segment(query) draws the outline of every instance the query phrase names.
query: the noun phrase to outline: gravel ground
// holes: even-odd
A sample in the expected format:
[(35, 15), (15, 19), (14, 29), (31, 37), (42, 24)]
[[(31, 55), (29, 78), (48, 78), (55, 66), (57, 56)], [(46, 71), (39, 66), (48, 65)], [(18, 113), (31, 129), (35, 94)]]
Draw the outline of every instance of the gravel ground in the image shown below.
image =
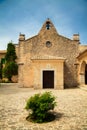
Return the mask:
[[(36, 90), (29, 88), (21, 88), (16, 84), (14, 85), (6, 85), (0, 86), (0, 130), (47, 130), (45, 129), (50, 130), (87, 130), (87, 88), (85, 87), (74, 89), (56, 90), (48, 89), (40, 90)], [(27, 115), (28, 117), (28, 112), (24, 109), (27, 99), (31, 96), (37, 93), (42, 93), (46, 91), (51, 91), (54, 96), (56, 96), (56, 99), (57, 105), (54, 110), (55, 114), (56, 114), (56, 118), (54, 121), (47, 123), (43, 123), (41, 124), (29, 122), (26, 119)]]

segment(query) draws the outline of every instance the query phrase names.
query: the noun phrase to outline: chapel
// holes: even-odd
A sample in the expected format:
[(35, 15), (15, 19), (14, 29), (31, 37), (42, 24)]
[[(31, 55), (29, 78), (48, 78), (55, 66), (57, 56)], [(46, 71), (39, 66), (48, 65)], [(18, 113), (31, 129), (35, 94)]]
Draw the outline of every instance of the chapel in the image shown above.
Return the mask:
[[(73, 34), (73, 35), (72, 39), (65, 37), (60, 34), (57, 31), (54, 25), (49, 18), (44, 23), (38, 34), (28, 39), (26, 39), (24, 34), (20, 34), (19, 36), (19, 40), (18, 44), (15, 45), (16, 49), (17, 57), (18, 57), (17, 61), (18, 65), (18, 82), (21, 86), (26, 87), (31, 87), (35, 89), (42, 89), (46, 88), (61, 89), (75, 87), (82, 84), (87, 84), (87, 45), (83, 45), (80, 43), (80, 39), (79, 34)], [(1, 54), (2, 50), (1, 52), (0, 50), (0, 56)]]

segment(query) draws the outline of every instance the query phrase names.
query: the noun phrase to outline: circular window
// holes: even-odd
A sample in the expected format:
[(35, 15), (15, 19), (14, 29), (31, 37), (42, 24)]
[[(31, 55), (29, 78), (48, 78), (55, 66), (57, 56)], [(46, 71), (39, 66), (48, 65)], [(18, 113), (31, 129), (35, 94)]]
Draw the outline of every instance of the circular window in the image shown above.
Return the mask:
[(52, 45), (53, 44), (49, 41), (47, 41), (46, 44), (47, 47), (51, 47)]

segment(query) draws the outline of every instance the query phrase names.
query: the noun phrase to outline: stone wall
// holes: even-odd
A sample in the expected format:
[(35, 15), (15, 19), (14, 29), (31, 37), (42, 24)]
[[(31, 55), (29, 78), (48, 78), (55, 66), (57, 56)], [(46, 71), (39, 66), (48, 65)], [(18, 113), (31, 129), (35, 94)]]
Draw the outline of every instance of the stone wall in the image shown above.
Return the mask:
[[(78, 82), (77, 81), (77, 70), (75, 65), (76, 61), (76, 57), (78, 56), (79, 52), (79, 41), (71, 40), (58, 34), (54, 26), (50, 21), (50, 24), (51, 26), (49, 30), (46, 29), (46, 22), (45, 22), (42, 28), (38, 34), (38, 35), (35, 36), (31, 38), (26, 40), (20, 41), (19, 45), (20, 45), (19, 49), (20, 55), (20, 59), (19, 61), (24, 64), (23, 73), (23, 81), (20, 82), (24, 82), (25, 85), (26, 83), (26, 81), (30, 79), (32, 80), (28, 83), (31, 84), (30, 82), (33, 82), (32, 75), (34, 75), (35, 71), (34, 73), (31, 62), (31, 58), (36, 55), (39, 56), (48, 55), (58, 57), (62, 57), (66, 59), (65, 61), (64, 68), (64, 83), (65, 87), (73, 87), (77, 86)], [(50, 47), (46, 45), (46, 43), (48, 40), (51, 44), (51, 46)], [(31, 69), (31, 72), (29, 73), (28, 69)], [(21, 72), (18, 73), (21, 74)], [(26, 73), (25, 71), (26, 69)]]

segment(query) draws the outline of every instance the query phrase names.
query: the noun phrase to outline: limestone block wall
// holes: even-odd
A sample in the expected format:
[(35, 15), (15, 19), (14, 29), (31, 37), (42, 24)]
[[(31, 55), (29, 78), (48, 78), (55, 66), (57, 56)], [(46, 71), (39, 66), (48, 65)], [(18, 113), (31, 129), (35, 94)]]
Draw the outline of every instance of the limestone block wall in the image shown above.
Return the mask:
[[(38, 42), (38, 45), (39, 46), (32, 46), (32, 55), (44, 55), (44, 54), (53, 56), (64, 57), (66, 59), (64, 67), (64, 80), (65, 86), (70, 87), (77, 86), (77, 77), (76, 72), (77, 74), (76, 70), (77, 72), (75, 65), (76, 61), (76, 57), (77, 57), (79, 52), (78, 49), (78, 43), (65, 38), (63, 38), (59, 36), (55, 37), (57, 38), (49, 37), (51, 38), (47, 37), (49, 38), (39, 39), (38, 37), (38, 41), (41, 41), (40, 42), (40, 43)], [(46, 47), (46, 41), (50, 41), (52, 44), (53, 45), (49, 48)]]
[[(23, 60), (29, 51), (32, 58), (35, 55), (40, 55), (40, 56), (45, 54), (46, 55), (56, 56), (60, 57), (64, 57), (66, 60), (64, 66), (64, 81), (65, 87), (72, 87), (77, 86), (78, 82), (77, 77), (77, 71), (75, 65), (76, 61), (76, 57), (77, 57), (79, 52), (78, 47), (79, 46), (78, 42), (76, 42), (72, 40), (72, 41), (66, 38), (62, 37), (58, 35), (53, 37), (51, 36), (45, 38), (38, 36), (33, 39), (32, 39), (25, 41), (24, 48), (24, 53), (22, 54), (22, 58)], [(46, 41), (50, 41), (52, 44), (53, 45), (49, 48), (46, 47)]]

